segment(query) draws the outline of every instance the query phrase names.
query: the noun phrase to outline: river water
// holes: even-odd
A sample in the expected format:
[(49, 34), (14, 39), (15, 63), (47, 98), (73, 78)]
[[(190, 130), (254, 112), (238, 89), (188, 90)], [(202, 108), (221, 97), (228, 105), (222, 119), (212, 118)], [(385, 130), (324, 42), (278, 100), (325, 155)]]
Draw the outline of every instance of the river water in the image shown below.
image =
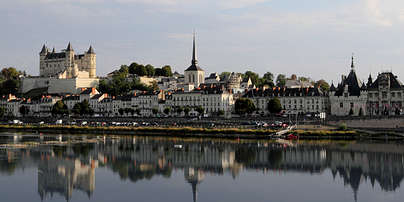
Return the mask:
[(404, 144), (383, 142), (321, 141), (245, 141), (241, 140), (193, 139), (121, 136), (108, 136), (21, 134), (2, 133), (0, 137), (0, 201), (9, 202), (18, 201), (105, 201), (190, 202), (194, 201), (209, 202), (215, 201), (226, 202), (240, 201), (244, 202), (279, 201), (287, 202), (298, 201), (317, 202), (330, 201), (404, 201), (404, 190), (401, 185), (404, 177)]

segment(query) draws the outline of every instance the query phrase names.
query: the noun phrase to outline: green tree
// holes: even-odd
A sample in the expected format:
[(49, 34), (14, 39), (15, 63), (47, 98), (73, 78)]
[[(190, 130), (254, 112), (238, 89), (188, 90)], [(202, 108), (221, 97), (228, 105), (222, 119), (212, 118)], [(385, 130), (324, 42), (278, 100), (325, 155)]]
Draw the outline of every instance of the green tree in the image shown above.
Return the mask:
[(286, 83), (286, 76), (283, 74), (279, 74), (277, 77), (276, 81), (276, 85), (279, 87), (284, 87)]
[(325, 80), (321, 79), (322, 80), (318, 80), (315, 84), (316, 87), (320, 87), (321, 90), (325, 92), (328, 91), (329, 91), (330, 87), (330, 86)]
[(5, 108), (4, 107), (0, 107), (0, 117), (3, 117), (5, 114)]
[(166, 65), (162, 67), (162, 71), (164, 75), (162, 76), (171, 77), (173, 75), (171, 67), (168, 65)]
[(204, 112), (204, 108), (202, 106), (197, 106), (199, 107), (196, 107), (195, 111), (196, 111), (200, 114), (198, 115), (202, 115)]
[(60, 100), (58, 101), (52, 106), (52, 110), (51, 112), (53, 116), (62, 115), (67, 115), (68, 113), (68, 109), (67, 105), (64, 104), (63, 101)]
[(124, 109), (123, 108), (119, 108), (118, 111), (121, 116), (124, 114)]
[(243, 76), (243, 79), (246, 79), (250, 78), (253, 85), (259, 86), (261, 85), (259, 76), (258, 74), (251, 71), (247, 71), (243, 74), (242, 78)]
[(224, 115), (224, 111), (223, 110), (219, 110), (217, 114), (219, 116), (223, 116)]
[(139, 76), (146, 76), (148, 72), (147, 71), (146, 67), (143, 65), (138, 65), (135, 69), (135, 74)]
[(147, 72), (147, 76), (152, 77), (155, 75), (155, 69), (152, 65), (148, 64), (145, 66)]
[(152, 111), (152, 112), (155, 116), (158, 112), (158, 109), (157, 108), (153, 108)]
[(177, 114), (181, 114), (184, 110), (184, 108), (180, 106), (176, 108), (176, 110)]
[(240, 98), (236, 100), (235, 105), (235, 110), (237, 114), (242, 115), (250, 114), (254, 112), (256, 108), (255, 105), (251, 99), (247, 98)]
[(219, 76), (221, 81), (222, 80), (228, 79), (231, 74), (230, 72), (222, 72), (222, 74), (221, 72)]
[(14, 95), (18, 93), (18, 90), (20, 86), (20, 80), (9, 79), (9, 80), (4, 81), (1, 85), (1, 92), (3, 95), (12, 94)]
[(171, 111), (171, 108), (170, 107), (166, 107), (163, 112), (167, 115), (169, 115)]
[(282, 106), (279, 99), (277, 98), (272, 98), (274, 99), (270, 99), (268, 103), (268, 110), (271, 114), (275, 114), (281, 112), (282, 108)]
[(261, 80), (261, 84), (262, 86), (267, 85), (271, 87), (275, 86), (274, 85), (274, 80), (273, 82), (274, 77), (272, 73), (270, 72), (266, 72), (263, 76)]
[(22, 73), (18, 71), (13, 67), (8, 67), (10, 68), (3, 68), (1, 71), (1, 78), (4, 80), (17, 80), (18, 78)]
[(28, 114), (30, 110), (27, 106), (23, 105), (19, 108), (19, 111), (23, 116), (24, 117)]
[(128, 72), (131, 74), (136, 74), (136, 69), (138, 65), (136, 62), (134, 62), (130, 64), (128, 68)]
[(184, 110), (185, 115), (188, 116), (189, 116), (189, 112), (192, 110), (188, 107), (185, 107)]
[(164, 76), (164, 72), (163, 72), (162, 68), (155, 68), (155, 76)]
[(81, 104), (79, 103), (77, 103), (73, 106), (72, 111), (75, 115), (80, 115), (81, 113)]

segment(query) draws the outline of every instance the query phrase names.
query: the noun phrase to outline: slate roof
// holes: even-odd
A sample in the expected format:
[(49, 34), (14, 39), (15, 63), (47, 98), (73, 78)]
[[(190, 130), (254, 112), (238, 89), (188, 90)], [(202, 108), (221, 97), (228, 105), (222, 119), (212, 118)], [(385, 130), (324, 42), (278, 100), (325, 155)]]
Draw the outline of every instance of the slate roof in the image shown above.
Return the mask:
[(46, 59), (57, 59), (64, 58), (66, 57), (66, 53), (64, 52), (56, 53), (52, 52), (52, 53), (47, 54), (45, 58)]
[(243, 97), (253, 98), (254, 97), (294, 97), (315, 96), (326, 96), (325, 92), (321, 91), (321, 89), (312, 87), (308, 88), (283, 88), (275, 87), (273, 88), (265, 89), (264, 91), (261, 87), (261, 89), (253, 89), (248, 91)]
[(384, 74), (385, 75), (388, 76), (390, 81), (390, 89), (401, 89), (403, 88), (403, 84), (397, 78), (393, 73), (389, 72), (385, 72), (378, 75), (377, 79), (372, 83), (368, 89), (370, 90), (374, 90), (379, 88), (379, 84), (380, 80)]
[(336, 90), (335, 96), (341, 96), (343, 95), (345, 86), (348, 85), (348, 90), (349, 96), (360, 96), (361, 92), (361, 88), (363, 90), (361, 82), (358, 78), (354, 70), (352, 69), (348, 76), (349, 77), (344, 78), (338, 86)]

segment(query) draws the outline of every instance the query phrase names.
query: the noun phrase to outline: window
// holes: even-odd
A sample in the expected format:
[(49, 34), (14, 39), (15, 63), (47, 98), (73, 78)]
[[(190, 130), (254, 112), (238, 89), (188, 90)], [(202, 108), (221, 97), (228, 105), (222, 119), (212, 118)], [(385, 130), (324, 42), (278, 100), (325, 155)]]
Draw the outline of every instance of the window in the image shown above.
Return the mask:
[(343, 103), (341, 101), (340, 106), (340, 108), (343, 108)]
[(395, 92), (392, 92), (391, 95), (393, 97), (395, 97)]
[(354, 107), (354, 103), (350, 103), (350, 107), (353, 108)]
[(387, 92), (382, 92), (382, 97), (383, 99), (387, 98)]

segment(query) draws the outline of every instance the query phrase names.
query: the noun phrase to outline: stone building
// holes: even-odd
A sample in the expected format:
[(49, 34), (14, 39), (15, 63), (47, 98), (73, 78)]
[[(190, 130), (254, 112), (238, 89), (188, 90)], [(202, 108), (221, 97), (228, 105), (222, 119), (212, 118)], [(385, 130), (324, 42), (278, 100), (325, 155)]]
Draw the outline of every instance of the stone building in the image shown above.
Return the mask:
[(369, 76), (368, 83), (368, 89), (367, 87), (368, 92), (367, 113), (370, 115), (397, 115), (401, 114), (403, 107), (403, 97), (404, 89), (402, 84), (393, 73), (389, 72), (385, 72), (378, 75), (376, 80), (373, 83), (371, 76)]
[(54, 47), (52, 52), (49, 52), (48, 48), (44, 44), (40, 54), (40, 77), (51, 77), (64, 78), (64, 79), (80, 77), (85, 78), (96, 78), (96, 55), (91, 45), (88, 50), (82, 54), (76, 55), (70, 43), (69, 43), (66, 49), (61, 52), (56, 53)]
[(90, 48), (82, 54), (75, 54), (71, 44), (69, 43), (66, 49), (60, 52), (56, 52), (54, 48), (51, 53), (48, 48), (44, 45), (39, 55), (40, 59), (39, 69), (40, 75), (38, 76), (23, 77), (21, 80), (20, 92), (24, 94), (33, 95), (32, 96), (44, 94), (59, 94), (57, 95), (74, 94), (79, 93), (81, 88), (89, 88), (97, 86), (99, 80), (96, 76), (96, 55), (93, 48), (90, 45)]
[(347, 77), (343, 75), (342, 77), (341, 84), (340, 82), (336, 88), (333, 84), (330, 88), (330, 95), (331, 115), (342, 116), (359, 116), (367, 114), (366, 107), (367, 100), (368, 94), (366, 85), (363, 83), (361, 83), (356, 74), (355, 69), (354, 62), (354, 58), (352, 57), (351, 67), (351, 71)]
[(275, 88), (264, 89), (266, 88), (256, 89), (252, 89), (245, 93), (244, 97), (250, 98), (254, 103), (257, 108), (258, 113), (263, 114), (268, 114), (268, 103), (271, 99), (275, 98), (279, 99), (283, 109), (286, 114), (301, 114), (314, 113), (327, 112), (329, 111), (328, 102), (328, 97), (327, 93), (323, 92), (318, 88), (287, 88), (273, 87)]

